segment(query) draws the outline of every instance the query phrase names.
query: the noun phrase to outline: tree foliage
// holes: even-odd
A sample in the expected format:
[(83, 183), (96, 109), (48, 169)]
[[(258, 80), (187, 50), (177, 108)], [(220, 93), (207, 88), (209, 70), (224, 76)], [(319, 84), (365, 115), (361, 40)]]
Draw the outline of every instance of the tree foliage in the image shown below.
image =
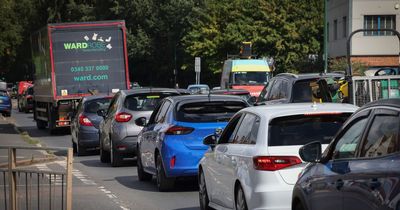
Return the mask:
[(31, 72), (30, 59), (30, 53), (26, 50), (29, 43), (29, 34), (49, 23), (110, 20), (125, 20), (127, 28), (127, 40), (131, 80), (144, 85), (163, 86), (174, 86), (174, 68), (177, 73), (177, 81), (183, 86), (194, 82), (194, 57), (202, 57), (202, 79), (211, 84), (217, 83), (222, 64), (228, 54), (237, 54), (242, 41), (253, 41), (253, 52), (261, 57), (265, 56), (274, 58), (279, 72), (295, 72), (318, 71), (319, 63), (314, 61), (310, 65), (308, 58), (310, 54), (321, 56), (323, 1), (315, 0), (155, 0), (23, 0), (16, 1), (7, 0), (0, 0), (0, 30), (0, 66), (10, 69), (16, 79), (21, 74), (15, 74), (21, 68)]

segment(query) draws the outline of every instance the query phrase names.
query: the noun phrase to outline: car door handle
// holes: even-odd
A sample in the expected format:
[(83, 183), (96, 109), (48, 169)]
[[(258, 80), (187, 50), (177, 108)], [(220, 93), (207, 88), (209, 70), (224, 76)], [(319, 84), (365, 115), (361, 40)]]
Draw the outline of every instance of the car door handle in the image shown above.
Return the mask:
[(379, 180), (375, 178), (373, 179), (369, 182), (369, 187), (373, 190), (379, 187), (380, 187), (381, 183), (382, 182), (377, 181)]
[(336, 181), (336, 186), (337, 190), (340, 190), (344, 185), (344, 184), (343, 180), (340, 179)]

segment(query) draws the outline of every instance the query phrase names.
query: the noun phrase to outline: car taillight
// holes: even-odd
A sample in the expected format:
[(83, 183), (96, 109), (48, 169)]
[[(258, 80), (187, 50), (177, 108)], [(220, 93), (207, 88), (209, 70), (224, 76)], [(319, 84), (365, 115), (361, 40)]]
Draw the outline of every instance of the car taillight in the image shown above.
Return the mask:
[(173, 156), (170, 160), (170, 167), (171, 169), (174, 168), (176, 160), (176, 156)]
[(299, 164), (302, 162), (298, 157), (294, 156), (255, 156), (257, 157), (253, 157), (253, 161), (254, 167), (257, 170), (274, 171), (289, 167), (295, 165)]
[(79, 117), (79, 124), (83, 126), (93, 126), (92, 122), (84, 115), (80, 114)]
[(191, 133), (194, 129), (189, 127), (176, 126), (172, 126), (174, 127), (171, 127), (167, 130), (165, 134), (170, 135), (182, 135)]
[(132, 116), (131, 114), (122, 112), (123, 113), (119, 113), (115, 116), (115, 120), (118, 122), (127, 122), (131, 120)]

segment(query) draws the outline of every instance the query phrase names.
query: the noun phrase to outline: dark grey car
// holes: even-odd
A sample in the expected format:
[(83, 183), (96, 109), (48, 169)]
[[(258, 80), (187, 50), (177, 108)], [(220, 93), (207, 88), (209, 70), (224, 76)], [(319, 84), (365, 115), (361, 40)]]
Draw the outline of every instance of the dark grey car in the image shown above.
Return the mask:
[(136, 156), (137, 135), (142, 129), (142, 127), (135, 124), (135, 120), (142, 117), (146, 117), (148, 119), (152, 113), (156, 105), (161, 99), (169, 96), (180, 95), (180, 92), (174, 89), (162, 88), (138, 88), (136, 89), (119, 91), (113, 98), (108, 110), (103, 114), (104, 118), (100, 125), (99, 135), (100, 139), (100, 158), (101, 162), (111, 162), (112, 167), (120, 166), (124, 158), (130, 158)]
[(97, 111), (103, 109), (107, 109), (112, 98), (112, 96), (106, 96), (92, 96), (84, 97), (80, 102), (77, 108), (77, 111), (73, 114), (72, 118), (71, 129), (72, 142), (74, 151), (80, 156), (86, 154), (87, 150), (94, 150), (99, 148), (99, 140), (98, 131), (99, 125), (103, 118), (97, 114)]

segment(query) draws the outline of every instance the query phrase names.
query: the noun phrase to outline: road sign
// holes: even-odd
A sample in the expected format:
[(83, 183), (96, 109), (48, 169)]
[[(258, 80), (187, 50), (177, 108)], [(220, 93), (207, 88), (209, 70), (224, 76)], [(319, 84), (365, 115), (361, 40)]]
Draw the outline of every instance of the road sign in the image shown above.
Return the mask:
[(195, 72), (201, 72), (201, 58), (199, 57), (195, 57)]

